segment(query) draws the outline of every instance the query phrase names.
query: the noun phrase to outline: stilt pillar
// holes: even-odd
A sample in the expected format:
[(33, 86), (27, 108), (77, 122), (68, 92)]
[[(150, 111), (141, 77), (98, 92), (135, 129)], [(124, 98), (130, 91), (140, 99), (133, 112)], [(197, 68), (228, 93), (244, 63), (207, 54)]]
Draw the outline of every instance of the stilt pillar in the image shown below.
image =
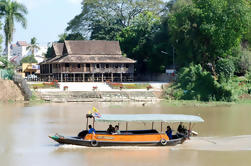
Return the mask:
[(83, 72), (82, 76), (83, 74), (83, 82), (85, 82), (85, 74)]
[(121, 72), (120, 75), (120, 82), (123, 82), (123, 76)]
[(73, 82), (76, 82), (75, 73), (73, 75)]
[(94, 72), (92, 75), (92, 81), (95, 82), (94, 79)]
[(113, 73), (111, 73), (111, 81), (113, 82), (114, 81), (113, 77)]
[(102, 82), (104, 82), (104, 76), (102, 72)]

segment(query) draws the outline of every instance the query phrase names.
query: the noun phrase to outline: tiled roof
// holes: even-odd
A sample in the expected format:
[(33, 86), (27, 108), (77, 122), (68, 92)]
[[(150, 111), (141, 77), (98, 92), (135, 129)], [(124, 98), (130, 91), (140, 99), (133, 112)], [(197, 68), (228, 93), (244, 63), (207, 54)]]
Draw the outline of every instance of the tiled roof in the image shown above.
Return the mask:
[(25, 41), (17, 41), (17, 45), (22, 46), (28, 46), (27, 42)]
[[(77, 40), (75, 41), (69, 40), (62, 43), (54, 43), (53, 46), (56, 56), (41, 63), (41, 64), (52, 63), (137, 63), (134, 60), (127, 58), (123, 56), (122, 55), (118, 41), (111, 41), (91, 40), (89, 41), (85, 40)], [(64, 47), (65, 47), (67, 51), (67, 55), (63, 55), (63, 53)]]
[(119, 42), (117, 41), (111, 41), (93, 40), (74, 40), (76, 41), (70, 40), (66, 40), (65, 43), (66, 48), (69, 55), (121, 55), (121, 51), (120, 49)]
[(53, 43), (53, 46), (56, 56), (60, 56), (63, 55), (63, 51), (64, 43)]

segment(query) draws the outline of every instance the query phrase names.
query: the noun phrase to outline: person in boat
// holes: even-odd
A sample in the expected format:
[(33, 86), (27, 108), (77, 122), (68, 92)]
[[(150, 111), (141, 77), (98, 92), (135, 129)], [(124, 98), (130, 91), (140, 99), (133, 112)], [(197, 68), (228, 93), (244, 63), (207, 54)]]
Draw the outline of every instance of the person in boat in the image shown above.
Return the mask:
[(170, 140), (172, 139), (172, 130), (170, 126), (167, 126), (167, 128), (166, 133)]
[(108, 133), (110, 134), (115, 133), (115, 128), (110, 124), (107, 130), (107, 134)]
[(94, 128), (93, 129), (92, 125), (89, 125), (88, 135), (89, 134), (93, 134), (94, 133), (95, 135), (96, 132)]
[(181, 121), (180, 123), (177, 130), (179, 134), (186, 135), (187, 134), (187, 130)]
[(115, 127), (115, 134), (121, 134), (120, 129), (119, 131), (119, 126), (117, 124)]

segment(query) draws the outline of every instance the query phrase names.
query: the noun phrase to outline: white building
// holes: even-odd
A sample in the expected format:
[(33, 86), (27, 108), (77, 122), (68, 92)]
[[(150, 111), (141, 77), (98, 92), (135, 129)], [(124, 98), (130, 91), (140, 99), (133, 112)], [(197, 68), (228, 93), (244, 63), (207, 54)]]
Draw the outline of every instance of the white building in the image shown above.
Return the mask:
[[(29, 50), (27, 50), (27, 47), (30, 45), (25, 41), (17, 41), (17, 43), (16, 44), (12, 44), (10, 48), (11, 48), (10, 53), (10, 61), (14, 62), (19, 65), (21, 60), (25, 57), (30, 55), (33, 53)], [(34, 55), (35, 58), (38, 62), (39, 63), (43, 61), (44, 59), (44, 54), (46, 54), (48, 47), (46, 46), (39, 46), (40, 49), (36, 49)]]

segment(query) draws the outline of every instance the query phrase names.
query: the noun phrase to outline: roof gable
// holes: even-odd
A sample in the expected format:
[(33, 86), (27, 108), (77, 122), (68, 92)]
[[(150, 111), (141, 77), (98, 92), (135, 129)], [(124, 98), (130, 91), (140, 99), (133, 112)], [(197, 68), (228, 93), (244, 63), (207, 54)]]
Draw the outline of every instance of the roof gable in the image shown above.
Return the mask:
[(121, 51), (118, 41), (113, 41), (95, 40), (66, 40), (65, 43), (66, 48), (69, 55), (120, 55), (122, 54)]
[(27, 42), (25, 41), (17, 41), (16, 45), (17, 44), (19, 46), (28, 46)]
[(60, 56), (63, 55), (63, 51), (64, 43), (53, 43), (53, 48), (56, 56)]

